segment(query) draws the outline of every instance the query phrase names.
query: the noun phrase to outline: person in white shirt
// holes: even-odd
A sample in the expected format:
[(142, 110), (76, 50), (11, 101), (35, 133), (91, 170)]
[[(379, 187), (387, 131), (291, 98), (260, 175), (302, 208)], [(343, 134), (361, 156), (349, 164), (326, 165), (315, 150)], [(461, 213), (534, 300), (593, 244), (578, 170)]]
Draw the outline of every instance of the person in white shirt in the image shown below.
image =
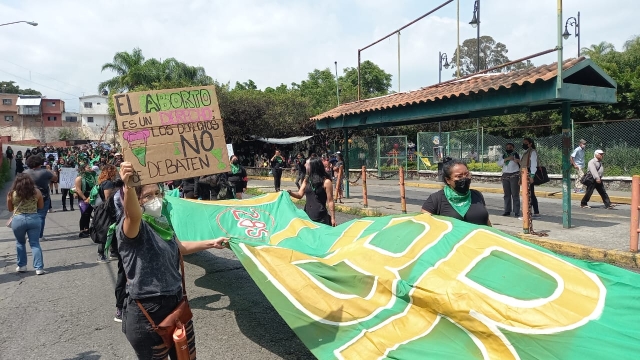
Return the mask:
[(507, 143), (505, 147), (506, 151), (497, 162), (498, 166), (502, 166), (502, 184), (504, 196), (504, 212), (501, 216), (510, 216), (512, 211), (513, 211), (515, 217), (520, 217), (520, 187), (519, 183), (520, 173), (520, 158), (517, 152), (514, 151), (514, 143)]
[(581, 202), (581, 208), (592, 208), (587, 204), (593, 194), (594, 188), (599, 193), (606, 209), (614, 209), (614, 206), (611, 202), (602, 182), (602, 179), (604, 172), (602, 161), (604, 157), (604, 151), (599, 149), (594, 152), (594, 158), (588, 162), (588, 171), (591, 175), (589, 180), (587, 183), (587, 190)]
[(579, 146), (575, 148), (571, 155), (570, 160), (573, 167), (575, 168), (577, 175), (574, 186), (574, 193), (584, 193), (583, 184), (579, 181), (584, 175), (585, 160), (585, 156), (586, 140), (580, 139)]

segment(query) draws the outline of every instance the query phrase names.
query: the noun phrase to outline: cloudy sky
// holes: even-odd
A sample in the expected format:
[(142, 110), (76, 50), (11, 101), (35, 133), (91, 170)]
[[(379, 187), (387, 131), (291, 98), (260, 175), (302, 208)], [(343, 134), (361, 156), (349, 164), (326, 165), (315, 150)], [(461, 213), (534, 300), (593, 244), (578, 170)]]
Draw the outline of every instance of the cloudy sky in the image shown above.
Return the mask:
[[(73, 0), (0, 0), (0, 23), (26, 19), (40, 24), (36, 27), (22, 24), (0, 26), (0, 80), (15, 80), (20, 86), (37, 89), (50, 98), (64, 98), (68, 110), (78, 110), (78, 96), (97, 93), (97, 84), (113, 75), (100, 72), (101, 65), (111, 60), (114, 53), (140, 47), (147, 58), (176, 58), (189, 64), (203, 66), (209, 75), (221, 82), (254, 80), (260, 88), (301, 81), (315, 68), (332, 68), (336, 60), (340, 69), (357, 66), (357, 50), (384, 36), (443, 3), (445, 0), (176, 0), (105, 0), (101, 1)], [(556, 0), (481, 0), (481, 35), (490, 35), (507, 45), (510, 59), (515, 59), (554, 47), (556, 43)], [(456, 1), (401, 32), (401, 91), (412, 90), (435, 83), (438, 78), (438, 50), (452, 56), (456, 46)], [(620, 49), (625, 41), (640, 31), (635, 18), (640, 12), (640, 0), (564, 0), (564, 19), (581, 12), (582, 47), (608, 40)], [(362, 52), (362, 60), (372, 60), (393, 75), (394, 91), (398, 89), (397, 36)], [(472, 16), (474, 0), (459, 0), (461, 41), (475, 36), (475, 31), (468, 23)], [(565, 58), (577, 56), (577, 38), (571, 37), (565, 44)], [(554, 62), (558, 55), (552, 54), (532, 60), (537, 65)], [(443, 79), (451, 78), (452, 70), (443, 73)]]

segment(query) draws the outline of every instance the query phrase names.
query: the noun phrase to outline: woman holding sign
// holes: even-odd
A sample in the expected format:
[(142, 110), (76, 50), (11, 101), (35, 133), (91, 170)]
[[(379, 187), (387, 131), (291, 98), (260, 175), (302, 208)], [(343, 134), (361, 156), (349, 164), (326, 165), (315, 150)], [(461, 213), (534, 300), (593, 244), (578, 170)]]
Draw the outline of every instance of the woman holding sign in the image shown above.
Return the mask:
[[(168, 318), (179, 306), (186, 314), (188, 307), (185, 297), (183, 255), (212, 248), (223, 249), (229, 240), (222, 237), (211, 240), (180, 243), (163, 213), (164, 203), (163, 194), (157, 184), (151, 184), (134, 187), (126, 186), (134, 172), (132, 164), (124, 161), (120, 167), (120, 176), (124, 183), (123, 192), (123, 216), (118, 225), (116, 232), (118, 251), (122, 259), (129, 295), (125, 301), (122, 319), (122, 330), (139, 359), (176, 359), (176, 350), (172, 342), (165, 343), (160, 335), (154, 331), (151, 322), (158, 325)], [(190, 316), (179, 316), (185, 329), (190, 357), (196, 358), (194, 326)]]
[[(62, 180), (60, 180), (61, 191), (62, 195), (62, 201), (63, 211), (68, 211), (66, 204), (67, 196), (69, 197), (70, 210), (74, 212), (74, 197), (70, 190), (71, 186)], [(60, 169), (73, 169), (71, 158), (65, 162), (65, 160), (60, 157), (59, 162), (59, 171), (62, 175), (65, 170)]]

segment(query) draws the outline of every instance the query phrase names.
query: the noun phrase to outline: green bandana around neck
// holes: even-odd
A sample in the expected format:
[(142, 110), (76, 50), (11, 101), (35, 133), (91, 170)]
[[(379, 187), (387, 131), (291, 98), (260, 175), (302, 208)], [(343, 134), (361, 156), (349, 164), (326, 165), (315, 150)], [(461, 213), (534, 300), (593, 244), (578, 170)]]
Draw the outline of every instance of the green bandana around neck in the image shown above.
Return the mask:
[(231, 171), (232, 174), (236, 174), (240, 172), (240, 166), (236, 164), (230, 163)]
[(465, 195), (460, 195), (449, 186), (447, 184), (444, 188), (444, 192), (445, 196), (451, 205), (463, 219), (470, 207), (471, 203), (471, 193), (470, 189)]
[(171, 226), (164, 216), (160, 218), (156, 218), (147, 214), (143, 214), (142, 218), (163, 240), (167, 241), (171, 241), (175, 235), (175, 234)]

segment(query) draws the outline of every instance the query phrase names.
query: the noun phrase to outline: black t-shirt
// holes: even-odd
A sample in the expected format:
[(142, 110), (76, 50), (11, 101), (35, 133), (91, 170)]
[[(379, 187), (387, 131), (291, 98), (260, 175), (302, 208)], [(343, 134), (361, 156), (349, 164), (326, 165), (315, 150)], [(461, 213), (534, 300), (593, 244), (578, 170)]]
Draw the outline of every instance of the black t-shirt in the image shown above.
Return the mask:
[(451, 205), (444, 194), (444, 189), (430, 195), (422, 206), (422, 209), (434, 215), (440, 215), (450, 217), (470, 223), (480, 225), (488, 225), (489, 216), (483, 196), (479, 191), (471, 190), (471, 205), (463, 219), (460, 215)]
[(99, 195), (102, 201), (104, 202), (105, 200), (105, 190), (112, 190), (114, 187), (114, 183), (110, 180), (106, 180), (102, 182), (99, 187)]

